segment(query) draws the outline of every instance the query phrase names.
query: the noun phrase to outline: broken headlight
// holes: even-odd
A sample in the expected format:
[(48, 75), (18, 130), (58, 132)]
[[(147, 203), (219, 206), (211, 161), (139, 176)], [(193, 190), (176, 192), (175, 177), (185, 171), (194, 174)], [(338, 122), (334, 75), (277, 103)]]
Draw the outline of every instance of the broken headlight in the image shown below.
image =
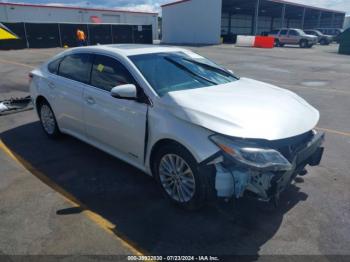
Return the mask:
[(292, 169), (292, 165), (281, 153), (276, 150), (267, 148), (261, 148), (255, 144), (238, 141), (219, 135), (214, 135), (209, 137), (212, 142), (213, 142), (228, 155), (240, 164), (257, 169), (264, 170), (287, 171)]

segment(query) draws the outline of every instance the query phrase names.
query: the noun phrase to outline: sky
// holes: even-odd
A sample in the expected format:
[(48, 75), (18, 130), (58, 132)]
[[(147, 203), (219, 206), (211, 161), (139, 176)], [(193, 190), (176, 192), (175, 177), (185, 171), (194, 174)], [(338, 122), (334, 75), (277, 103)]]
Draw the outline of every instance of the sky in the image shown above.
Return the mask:
[[(41, 4), (64, 5), (87, 7), (112, 8), (143, 11), (160, 12), (160, 5), (175, 1), (173, 0), (89, 0), (91, 1), (79, 0), (72, 4), (73, 0), (20, 0), (16, 1), (10, 0), (0, 0), (0, 2), (13, 2), (28, 3)], [(305, 4), (314, 6), (344, 11), (350, 14), (350, 0), (289, 0), (287, 1)]]

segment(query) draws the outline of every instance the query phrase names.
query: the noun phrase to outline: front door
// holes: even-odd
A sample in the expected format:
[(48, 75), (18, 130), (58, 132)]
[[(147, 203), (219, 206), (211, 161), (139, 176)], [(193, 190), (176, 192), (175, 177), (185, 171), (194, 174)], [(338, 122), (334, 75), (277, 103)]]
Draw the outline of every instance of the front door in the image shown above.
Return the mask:
[(131, 100), (118, 99), (111, 96), (110, 92), (113, 87), (124, 84), (136, 84), (135, 80), (124, 66), (114, 58), (102, 55), (95, 55), (91, 75), (91, 86), (84, 88), (84, 119), (87, 135), (90, 140), (111, 153), (139, 165), (143, 164), (147, 107), (148, 105)]
[(288, 37), (288, 43), (291, 44), (298, 44), (299, 42), (299, 33), (297, 31), (293, 30), (289, 30)]

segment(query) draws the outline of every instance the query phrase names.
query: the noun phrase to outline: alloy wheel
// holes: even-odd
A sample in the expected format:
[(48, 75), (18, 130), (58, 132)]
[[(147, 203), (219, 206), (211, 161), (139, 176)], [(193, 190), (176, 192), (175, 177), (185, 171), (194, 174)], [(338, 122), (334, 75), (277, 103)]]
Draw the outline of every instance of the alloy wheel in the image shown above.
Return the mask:
[(195, 193), (196, 186), (194, 177), (193, 173), (191, 169), (185, 160), (179, 156), (174, 154), (165, 154), (161, 159), (159, 166), (159, 175), (162, 186), (168, 195), (174, 200), (181, 203), (188, 202), (192, 199)]
[(56, 124), (55, 122), (54, 115), (51, 109), (47, 104), (43, 104), (41, 107), (40, 114), (41, 121), (45, 131), (49, 134), (51, 135), (54, 133)]

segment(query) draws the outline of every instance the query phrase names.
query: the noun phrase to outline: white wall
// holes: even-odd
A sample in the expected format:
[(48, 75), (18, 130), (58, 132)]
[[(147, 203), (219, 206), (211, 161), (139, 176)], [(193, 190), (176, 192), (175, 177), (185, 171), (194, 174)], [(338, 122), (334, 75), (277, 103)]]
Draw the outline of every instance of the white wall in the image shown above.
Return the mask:
[(3, 22), (7, 21), (6, 7), (2, 5), (0, 5), (0, 21), (5, 21)]
[(120, 23), (133, 24), (152, 25), (153, 29), (153, 39), (158, 39), (158, 28), (157, 15), (155, 14), (140, 13), (120, 12), (103, 11), (87, 10), (52, 8), (42, 8), (26, 6), (22, 6), (0, 5), (0, 21), (5, 22), (37, 22), (48, 23), (52, 22), (79, 23), (91, 23), (91, 16), (96, 16), (100, 17), (103, 23)]
[(162, 9), (162, 42), (172, 44), (220, 44), (221, 26), (221, 18), (222, 0), (192, 0), (164, 7)]

